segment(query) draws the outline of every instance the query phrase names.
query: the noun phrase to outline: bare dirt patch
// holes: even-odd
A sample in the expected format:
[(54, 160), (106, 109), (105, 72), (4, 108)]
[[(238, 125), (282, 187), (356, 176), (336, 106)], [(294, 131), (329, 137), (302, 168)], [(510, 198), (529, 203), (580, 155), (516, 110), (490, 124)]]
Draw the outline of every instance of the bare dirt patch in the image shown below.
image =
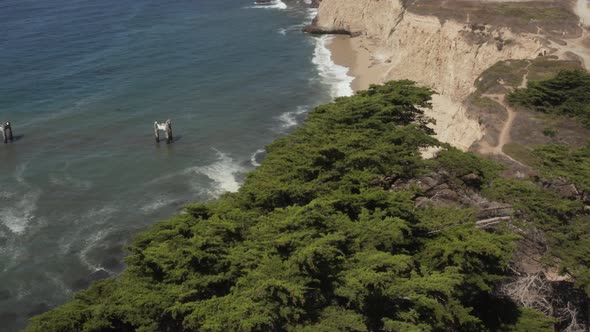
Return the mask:
[(475, 84), (477, 89), (468, 99), (468, 110), (469, 114), (478, 118), (480, 123), (485, 130), (485, 134), (481, 140), (472, 146), (471, 150), (484, 155), (508, 165), (507, 175), (518, 176), (535, 174), (532, 170), (535, 160), (531, 153), (534, 148), (540, 145), (560, 143), (575, 146), (580, 146), (588, 142), (590, 138), (590, 130), (574, 119), (566, 117), (553, 116), (519, 108), (514, 108), (506, 102), (505, 95), (515, 88), (526, 86), (528, 80), (533, 81), (550, 79), (561, 70), (576, 69), (581, 68), (581, 62), (573, 60), (564, 61), (549, 57), (540, 57), (534, 60), (503, 61), (496, 64), (482, 74)]

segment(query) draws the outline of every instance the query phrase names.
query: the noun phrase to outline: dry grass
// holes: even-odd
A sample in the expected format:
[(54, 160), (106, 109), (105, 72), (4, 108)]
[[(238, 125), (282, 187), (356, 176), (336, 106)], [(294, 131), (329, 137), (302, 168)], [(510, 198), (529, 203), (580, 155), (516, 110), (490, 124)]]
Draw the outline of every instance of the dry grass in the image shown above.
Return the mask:
[(436, 16), (443, 22), (447, 20), (453, 20), (478, 24), (487, 24), (497, 27), (508, 27), (517, 32), (525, 32), (536, 33), (540, 30), (545, 34), (562, 38), (575, 37), (581, 35), (581, 30), (578, 25), (578, 18), (571, 9), (571, 4), (566, 1), (512, 1), (508, 2), (502, 1), (438, 0), (408, 0), (407, 5), (408, 10), (416, 14)]

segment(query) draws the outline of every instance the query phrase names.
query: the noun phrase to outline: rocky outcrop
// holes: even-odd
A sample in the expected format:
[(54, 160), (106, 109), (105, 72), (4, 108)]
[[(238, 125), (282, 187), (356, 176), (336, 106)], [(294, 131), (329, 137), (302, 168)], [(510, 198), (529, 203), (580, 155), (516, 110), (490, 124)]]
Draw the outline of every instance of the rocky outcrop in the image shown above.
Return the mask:
[(541, 181), (543, 188), (548, 189), (558, 194), (561, 198), (573, 200), (577, 200), (583, 202), (588, 209), (590, 209), (590, 193), (586, 190), (579, 188), (574, 184), (570, 182), (563, 178), (556, 178), (552, 179), (542, 179)]
[(357, 36), (360, 34), (358, 33), (354, 33), (350, 31), (341, 29), (325, 29), (316, 25), (312, 24), (308, 25), (303, 28), (303, 32), (304, 32), (317, 35), (326, 34), (332, 34), (336, 35), (341, 34), (339, 35)]
[(321, 2), (321, 0), (311, 0), (310, 5), (311, 8), (318, 8)]
[(425, 175), (417, 179), (406, 180), (404, 179), (389, 179), (380, 185), (386, 184), (391, 191), (409, 190), (413, 188), (419, 190), (414, 198), (417, 208), (458, 206), (464, 208), (471, 208), (475, 213), (476, 225), (481, 228), (485, 228), (497, 226), (501, 223), (510, 221), (514, 212), (511, 205), (489, 200), (482, 196), (479, 191), (484, 182), (479, 175), (472, 173), (463, 176), (457, 179), (445, 171), (437, 171)]
[(384, 66), (380, 81), (395, 79), (410, 79), (435, 89), (438, 93), (433, 100), (433, 110), (427, 113), (438, 122), (434, 127), (439, 139), (465, 150), (482, 137), (483, 130), (478, 122), (467, 115), (463, 102), (474, 89), (474, 83), (484, 70), (501, 60), (534, 58), (547, 49), (537, 37), (530, 35), (513, 33), (509, 28), (487, 26), (482, 24), (464, 23), (451, 20), (443, 21), (439, 17), (419, 15), (408, 11), (400, 0), (323, 0), (319, 6), (318, 15), (314, 23), (316, 31), (347, 31), (367, 40), (367, 45), (375, 45), (372, 50), (374, 64)]

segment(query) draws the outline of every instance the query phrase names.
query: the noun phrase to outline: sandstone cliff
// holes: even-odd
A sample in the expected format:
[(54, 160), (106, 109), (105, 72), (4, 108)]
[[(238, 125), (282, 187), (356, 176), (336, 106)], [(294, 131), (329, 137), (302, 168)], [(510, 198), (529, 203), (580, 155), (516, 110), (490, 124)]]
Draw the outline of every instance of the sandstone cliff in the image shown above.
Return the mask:
[(467, 116), (463, 101), (474, 89), (474, 83), (484, 70), (501, 60), (512, 59), (531, 59), (548, 50), (539, 36), (527, 33), (515, 33), (506, 27), (496, 27), (475, 22), (461, 22), (454, 20), (445, 20), (438, 17), (413, 13), (406, 8), (401, 0), (323, 0), (320, 4), (315, 24), (316, 29), (328, 31), (346, 31), (360, 39), (362, 44), (373, 54), (373, 65), (382, 66), (380, 81), (395, 79), (410, 79), (434, 88), (439, 94), (433, 99), (433, 110), (428, 114), (436, 120), (435, 129), (440, 139), (465, 150), (482, 137), (483, 131), (477, 120)]

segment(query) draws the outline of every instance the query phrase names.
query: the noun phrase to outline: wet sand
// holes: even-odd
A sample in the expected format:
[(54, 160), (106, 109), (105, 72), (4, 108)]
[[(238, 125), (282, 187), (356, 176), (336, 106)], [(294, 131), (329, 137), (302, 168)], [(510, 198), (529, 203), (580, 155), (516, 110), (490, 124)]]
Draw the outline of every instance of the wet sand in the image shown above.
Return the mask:
[(383, 77), (386, 72), (385, 66), (374, 59), (372, 54), (375, 48), (365, 40), (360, 38), (352, 38), (348, 36), (334, 36), (328, 47), (331, 52), (334, 63), (349, 68), (348, 75), (354, 77), (351, 88), (355, 91), (364, 90), (368, 88), (370, 84), (379, 84), (384, 82)]

